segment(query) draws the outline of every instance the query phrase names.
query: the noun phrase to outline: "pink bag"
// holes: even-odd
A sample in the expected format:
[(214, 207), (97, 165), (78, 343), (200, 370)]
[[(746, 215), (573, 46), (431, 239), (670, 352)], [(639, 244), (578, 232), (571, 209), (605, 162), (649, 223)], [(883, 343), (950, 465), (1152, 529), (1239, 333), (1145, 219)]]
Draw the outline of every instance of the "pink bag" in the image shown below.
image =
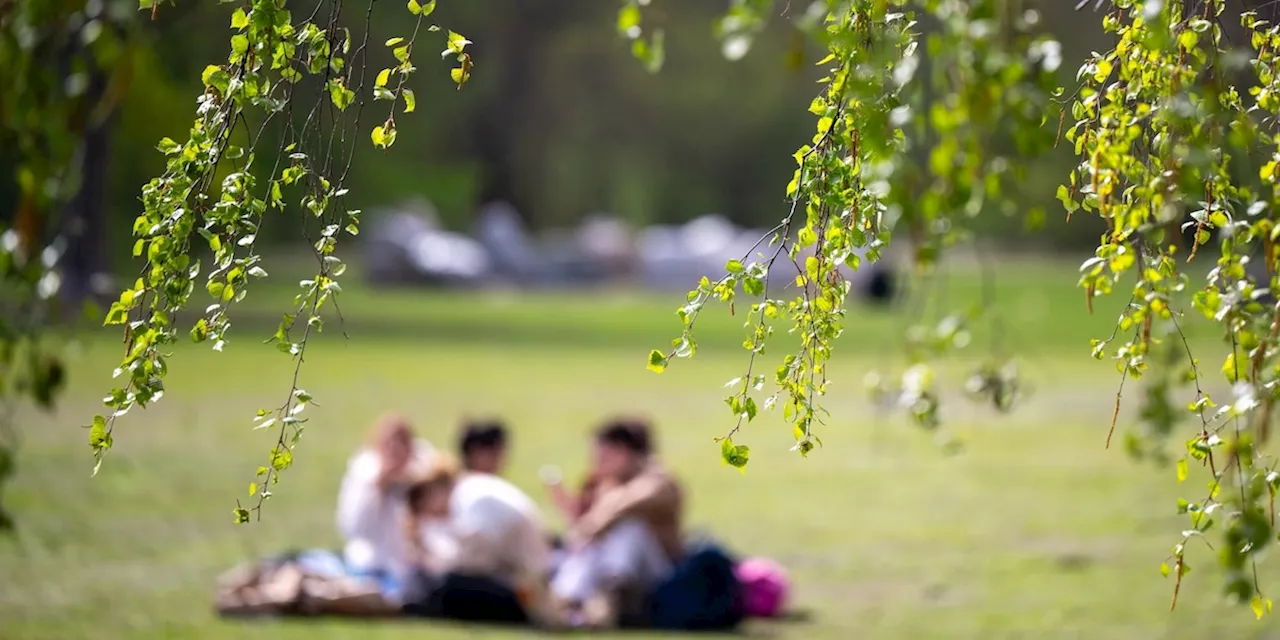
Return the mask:
[(755, 557), (745, 559), (735, 567), (735, 574), (742, 588), (744, 612), (748, 617), (770, 618), (781, 614), (786, 604), (789, 590), (789, 583), (784, 569), (778, 563), (766, 558)]

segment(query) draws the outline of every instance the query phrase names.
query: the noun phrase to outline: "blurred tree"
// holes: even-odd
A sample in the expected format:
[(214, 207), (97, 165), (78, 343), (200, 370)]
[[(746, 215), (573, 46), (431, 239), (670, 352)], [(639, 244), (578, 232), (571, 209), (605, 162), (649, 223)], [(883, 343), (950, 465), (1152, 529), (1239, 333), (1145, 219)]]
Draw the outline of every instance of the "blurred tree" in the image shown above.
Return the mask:
[[(14, 403), (29, 396), (40, 407), (50, 409), (65, 377), (57, 349), (42, 329), (59, 314), (58, 294), (69, 304), (81, 303), (94, 293), (93, 280), (108, 269), (104, 230), (103, 199), (113, 113), (129, 78), (128, 53), (131, 6), (113, 0), (50, 0), (39, 2), (0, 2), (0, 74), (7, 86), (0, 94), (0, 163), (7, 188), (0, 189), (0, 364), (0, 488), (13, 471), (18, 436), (11, 422)], [(12, 525), (0, 502), (0, 527)], [(110, 293), (99, 287), (96, 293)]]

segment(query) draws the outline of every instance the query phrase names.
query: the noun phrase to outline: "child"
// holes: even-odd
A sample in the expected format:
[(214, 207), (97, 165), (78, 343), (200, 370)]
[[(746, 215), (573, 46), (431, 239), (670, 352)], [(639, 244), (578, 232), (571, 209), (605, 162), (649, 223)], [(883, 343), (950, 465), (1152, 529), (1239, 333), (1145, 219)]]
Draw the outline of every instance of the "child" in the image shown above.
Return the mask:
[(405, 602), (411, 604), (426, 599), (435, 588), (441, 577), (450, 570), (456, 558), (457, 544), (450, 527), (450, 500), (459, 475), (458, 465), (448, 455), (440, 455), (427, 473), (417, 478), (409, 487), (406, 494), (407, 512), (402, 526), (407, 549)]

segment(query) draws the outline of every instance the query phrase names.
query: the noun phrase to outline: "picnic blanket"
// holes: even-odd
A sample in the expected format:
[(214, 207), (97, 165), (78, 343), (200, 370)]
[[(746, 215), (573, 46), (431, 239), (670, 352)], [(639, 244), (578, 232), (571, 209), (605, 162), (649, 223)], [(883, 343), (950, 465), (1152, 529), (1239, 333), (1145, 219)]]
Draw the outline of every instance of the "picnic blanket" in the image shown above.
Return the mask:
[[(219, 576), (214, 604), (219, 614), (231, 617), (288, 616), (336, 616), (377, 617), (411, 615), (497, 622), (492, 618), (498, 597), (491, 588), (460, 576), (447, 576), (418, 607), (404, 607), (386, 597), (375, 580), (351, 575), (339, 555), (326, 551), (304, 551), (244, 563)], [(705, 540), (691, 546), (669, 576), (657, 584), (644, 597), (643, 613), (623, 622), (623, 626), (668, 630), (727, 630), (736, 627), (745, 618), (743, 585), (735, 574), (737, 562), (716, 542)], [(509, 616), (500, 621), (510, 623), (528, 623), (526, 616)]]
[(241, 564), (218, 577), (214, 606), (219, 614), (226, 616), (311, 616), (334, 615), (363, 617), (397, 615), (401, 611), (399, 605), (388, 601), (375, 583), (348, 575), (337, 555), (324, 552), (289, 553), (279, 557)]

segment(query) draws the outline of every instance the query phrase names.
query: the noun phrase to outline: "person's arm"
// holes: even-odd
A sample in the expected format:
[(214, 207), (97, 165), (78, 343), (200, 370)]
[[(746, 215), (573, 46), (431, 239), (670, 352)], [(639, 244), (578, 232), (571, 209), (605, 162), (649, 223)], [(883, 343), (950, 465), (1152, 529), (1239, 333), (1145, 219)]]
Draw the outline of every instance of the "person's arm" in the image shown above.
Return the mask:
[(560, 512), (566, 523), (571, 523), (578, 517), (581, 503), (581, 497), (570, 494), (564, 487), (560, 469), (554, 465), (544, 465), (539, 471), (544, 487), (555, 508)]
[(351, 464), (343, 479), (338, 498), (337, 521), (339, 533), (346, 539), (368, 536), (372, 525), (376, 525), (381, 515), (381, 493), (378, 487), (379, 465), (376, 457), (362, 452)]
[(557, 483), (547, 485), (546, 489), (555, 507), (559, 510), (566, 522), (571, 523), (577, 518), (579, 508), (580, 500), (566, 491), (562, 484)]
[(645, 472), (625, 484), (604, 492), (599, 495), (590, 509), (575, 522), (570, 532), (571, 538), (580, 542), (592, 540), (622, 519), (670, 507), (679, 499), (678, 490), (673, 481), (663, 473)]

